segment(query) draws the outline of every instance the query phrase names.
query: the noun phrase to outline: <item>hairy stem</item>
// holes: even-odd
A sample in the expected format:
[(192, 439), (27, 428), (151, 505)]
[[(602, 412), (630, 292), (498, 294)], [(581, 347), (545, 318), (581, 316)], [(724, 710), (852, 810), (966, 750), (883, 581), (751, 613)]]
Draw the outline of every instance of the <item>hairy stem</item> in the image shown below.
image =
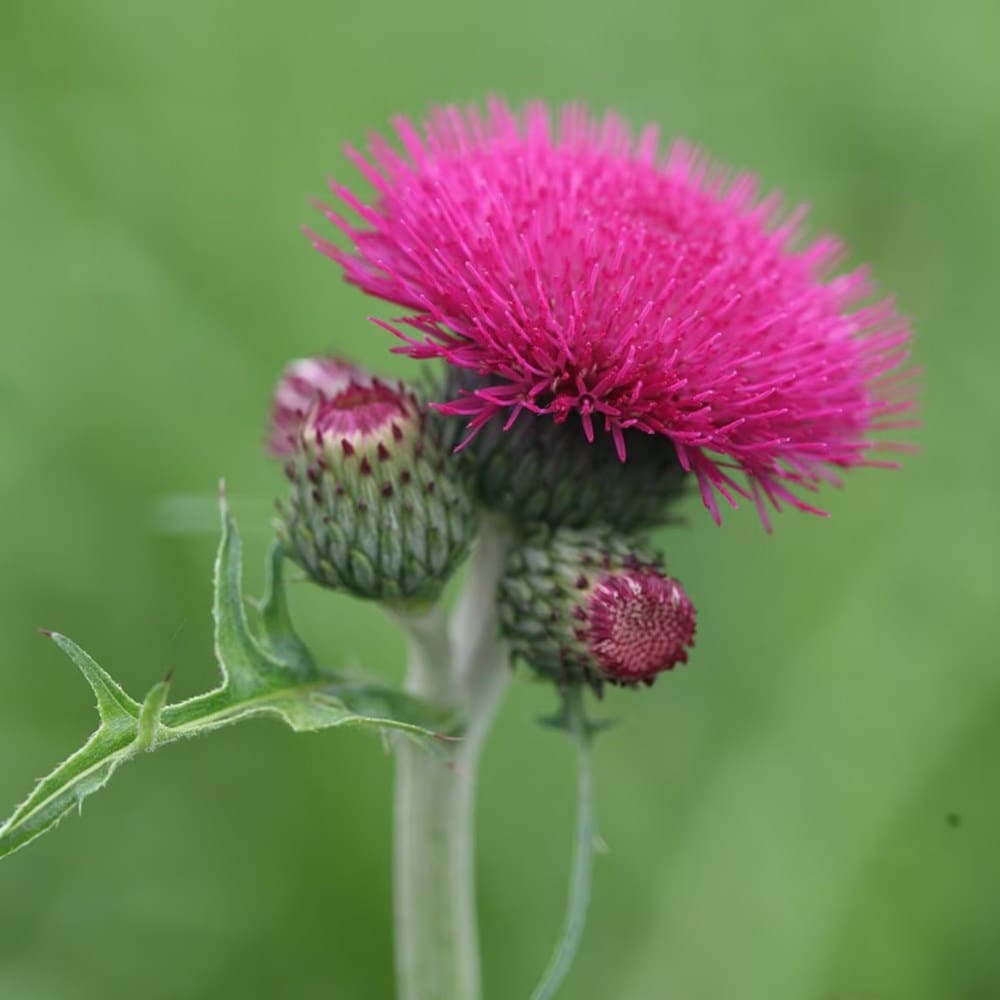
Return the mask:
[(411, 643), (407, 687), (411, 693), (460, 709), (465, 721), (465, 734), (445, 761), (410, 741), (399, 741), (395, 809), (395, 913), (398, 995), (401, 1000), (479, 1000), (480, 976), (474, 869), (474, 802), (479, 754), (509, 677), (506, 652), (497, 634), (495, 594), (503, 560), (506, 534), (500, 522), (484, 521), (465, 587), (447, 630), (441, 610), (403, 621)]

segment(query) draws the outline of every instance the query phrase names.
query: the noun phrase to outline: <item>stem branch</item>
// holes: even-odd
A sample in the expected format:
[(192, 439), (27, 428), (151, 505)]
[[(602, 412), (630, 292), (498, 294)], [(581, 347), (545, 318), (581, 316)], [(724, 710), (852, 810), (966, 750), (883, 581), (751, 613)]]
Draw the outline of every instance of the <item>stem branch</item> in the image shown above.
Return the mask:
[(589, 902), (595, 831), (592, 770), (590, 752), (591, 736), (584, 713), (582, 685), (576, 685), (565, 692), (565, 709), (567, 726), (576, 743), (578, 754), (578, 797), (573, 857), (568, 898), (563, 930), (554, 952), (540, 982), (532, 994), (531, 1000), (548, 1000), (555, 995), (573, 962), (582, 936)]

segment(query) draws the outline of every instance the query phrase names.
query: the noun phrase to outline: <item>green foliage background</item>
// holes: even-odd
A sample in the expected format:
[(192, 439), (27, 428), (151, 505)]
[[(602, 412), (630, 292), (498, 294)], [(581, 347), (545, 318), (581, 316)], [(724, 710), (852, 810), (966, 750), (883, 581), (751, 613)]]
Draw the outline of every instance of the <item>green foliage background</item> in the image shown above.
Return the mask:
[[(91, 730), (92, 697), (68, 660), (34, 633), (40, 624), (71, 634), (131, 690), (144, 691), (173, 667), (177, 698), (213, 684), (209, 612), (215, 480), (224, 473), (247, 542), (251, 589), (259, 589), (271, 499), (280, 479), (261, 452), (269, 390), (285, 359), (330, 347), (396, 373), (408, 369), (365, 317), (374, 309), (297, 232), (329, 172), (354, 179), (339, 149), (400, 110), (418, 115), (431, 101), (579, 97), (686, 136), (814, 206), (814, 226), (842, 232), (915, 318), (924, 376), (922, 450), (900, 474), (864, 473), (825, 498), (833, 518), (785, 515), (769, 538), (746, 509), (717, 529), (692, 498), (689, 525), (662, 536), (672, 563), (701, 609), (694, 662), (644, 694), (612, 693), (606, 709), (622, 723), (598, 743), (598, 793), (607, 854), (598, 860), (593, 915), (566, 997), (635, 1000), (975, 1000), (999, 996), (1000, 713), (998, 543), (996, 271), (1000, 157), (1000, 6), (972, 0), (741, 4), (542, 2), (408, 4), (6, 0), (0, 6), (0, 740), (0, 814)], [(0, 865), (0, 997), (11, 1000), (324, 996), (346, 1000), (391, 996), (389, 762), (377, 740), (346, 732), (300, 736), (262, 720), (140, 760), (58, 832)], [(485, 974), (490, 998), (524, 997), (548, 955), (563, 903), (573, 785), (568, 742), (534, 724), (552, 696), (519, 676), (484, 760), (480, 855)], [(301, 588), (294, 595), (301, 628), (332, 666), (363, 662), (398, 677), (402, 646), (373, 609)]]

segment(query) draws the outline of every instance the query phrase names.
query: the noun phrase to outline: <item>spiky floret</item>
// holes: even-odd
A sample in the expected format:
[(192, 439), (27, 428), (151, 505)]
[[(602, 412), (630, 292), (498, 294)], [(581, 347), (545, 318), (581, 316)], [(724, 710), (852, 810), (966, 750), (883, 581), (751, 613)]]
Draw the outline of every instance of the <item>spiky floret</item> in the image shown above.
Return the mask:
[(580, 106), (564, 107), (554, 128), (544, 105), (531, 103), (519, 114), (494, 100), (486, 112), (438, 108), (421, 129), (404, 118), (394, 122), (402, 152), (375, 136), (367, 158), (354, 150), (348, 154), (376, 191), (369, 202), (338, 183), (331, 190), (359, 221), (330, 206), (326, 214), (348, 236), (350, 250), (313, 235), (315, 246), (342, 266), (348, 280), (410, 312), (390, 329), (406, 342), (402, 350), (417, 358), (436, 358), (496, 380), (442, 407), (467, 419), (472, 433), (500, 414), (509, 425), (524, 412), (560, 422), (575, 414), (588, 441), (603, 427), (624, 460), (628, 429), (666, 436), (684, 469), (695, 474), (705, 503), (718, 520), (718, 494), (735, 506), (737, 496), (753, 498), (767, 524), (766, 504), (815, 510), (798, 495), (852, 466), (873, 465), (874, 432), (899, 425), (912, 404), (902, 387), (909, 332), (890, 300), (873, 301), (874, 287), (863, 269), (834, 275), (844, 247), (828, 235), (808, 243), (800, 236), (804, 210), (783, 214), (778, 197), (760, 198), (754, 177), (720, 170), (687, 145), (676, 144), (662, 157), (652, 126), (635, 138), (612, 113), (597, 121)]
[(292, 487), (287, 505), (281, 505), (280, 535), (287, 552), (317, 583), (365, 597), (387, 601), (432, 600), (465, 556), (475, 532), (475, 514), (455, 458), (441, 445), (439, 421), (430, 420), (418, 397), (402, 383), (389, 383), (337, 359), (319, 358), (295, 362), (287, 368), (276, 392), (272, 418), (271, 451), (286, 460), (285, 471)]
[(652, 684), (658, 674), (686, 661), (695, 635), (695, 609), (679, 582), (663, 573), (661, 559), (610, 528), (536, 530), (511, 550), (499, 588), (499, 608), (502, 631), (511, 643), (512, 652), (544, 676), (564, 685), (587, 682), (599, 693), (604, 683), (626, 686)]

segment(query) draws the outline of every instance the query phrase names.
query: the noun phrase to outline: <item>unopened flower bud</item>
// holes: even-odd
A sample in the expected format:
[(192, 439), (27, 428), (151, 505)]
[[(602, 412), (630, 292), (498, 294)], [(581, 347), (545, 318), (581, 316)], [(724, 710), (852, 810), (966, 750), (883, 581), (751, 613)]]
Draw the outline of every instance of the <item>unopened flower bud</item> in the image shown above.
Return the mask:
[[(551, 417), (523, 413), (509, 428), (502, 414), (487, 421), (463, 447), (473, 469), (473, 487), (482, 505), (508, 514), (515, 523), (543, 523), (555, 527), (583, 527), (601, 522), (626, 532), (667, 522), (670, 503), (682, 494), (687, 480), (671, 442), (634, 430), (621, 434), (624, 461), (611, 434), (593, 426), (589, 441), (578, 414), (568, 414), (561, 423)], [(461, 370), (451, 371), (444, 395), (458, 406), (478, 392), (489, 392), (490, 383)], [(468, 432), (464, 418), (452, 416), (447, 429), (452, 444), (459, 445)]]
[(561, 529), (537, 533), (511, 552), (499, 590), (500, 623), (514, 653), (537, 671), (563, 685), (588, 682), (599, 694), (603, 683), (621, 685), (652, 684), (658, 674), (688, 660), (688, 650), (693, 644), (696, 625), (695, 608), (678, 581), (664, 574), (657, 556), (635, 548), (629, 541), (606, 528), (583, 531)]
[(295, 362), (286, 369), (276, 393), (272, 419), (271, 451), (286, 460), (285, 472), (292, 485), (289, 502), (282, 509), (281, 537), (289, 556), (301, 565), (315, 582), (363, 597), (388, 601), (433, 600), (466, 554), (475, 530), (474, 510), (461, 481), (458, 465), (440, 444), (438, 421), (430, 418), (416, 395), (401, 383), (387, 382), (336, 359), (320, 358)]

